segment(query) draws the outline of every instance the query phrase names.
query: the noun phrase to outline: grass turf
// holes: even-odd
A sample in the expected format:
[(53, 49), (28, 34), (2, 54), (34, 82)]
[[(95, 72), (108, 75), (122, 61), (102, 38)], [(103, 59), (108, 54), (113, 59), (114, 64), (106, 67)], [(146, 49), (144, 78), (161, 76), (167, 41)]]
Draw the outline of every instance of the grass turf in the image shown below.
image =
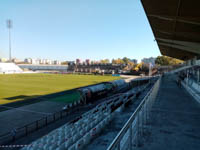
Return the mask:
[(51, 101), (60, 102), (70, 103), (80, 99), (81, 96), (79, 92), (75, 91), (70, 91), (69, 93), (59, 96), (53, 97), (47, 100)]
[(0, 104), (4, 104), (36, 97), (44, 95), (58, 92), (75, 88), (92, 84), (119, 79), (119, 77), (108, 76), (86, 75), (74, 75), (52, 74), (2, 74), (4, 75), (0, 75)]

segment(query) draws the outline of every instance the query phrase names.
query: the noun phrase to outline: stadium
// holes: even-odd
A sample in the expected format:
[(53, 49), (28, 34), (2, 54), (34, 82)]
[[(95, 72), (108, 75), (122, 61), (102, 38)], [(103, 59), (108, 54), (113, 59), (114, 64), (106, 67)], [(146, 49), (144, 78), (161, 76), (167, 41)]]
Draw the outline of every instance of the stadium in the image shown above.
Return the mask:
[[(0, 149), (5, 150), (115, 150), (151, 150), (158, 149), (169, 150), (182, 149), (195, 150), (200, 148), (200, 107), (199, 82), (200, 84), (199, 36), (200, 32), (199, 28), (200, 20), (199, 1), (173, 0), (160, 1), (140, 0), (160, 51), (164, 55), (179, 59), (184, 62), (174, 68), (171, 66), (161, 66), (163, 72), (158, 72), (151, 76), (149, 68), (149, 75), (135, 76), (125, 76), (113, 74), (99, 74), (67, 72), (67, 66), (53, 65), (36, 65), (8, 63), (0, 63)], [(82, 65), (89, 71), (89, 65)], [(108, 72), (112, 71), (112, 67)], [(108, 66), (104, 64), (103, 67)]]
[[(2, 81), (1, 92), (2, 90), (1, 101), (1, 128), (5, 129), (1, 131), (1, 144), (4, 144), (12, 142), (18, 142), (17, 138), (22, 141), (27, 143), (28, 135), (37, 134), (37, 138), (42, 135), (36, 131), (44, 130), (49, 133), (36, 140), (36, 144), (48, 136), (53, 137), (54, 133), (59, 135), (61, 130), (66, 130), (66, 136), (63, 131), (59, 143), (65, 148), (69, 148), (71, 146), (79, 148), (85, 147), (89, 141), (99, 133), (108, 123), (112, 121), (118, 111), (122, 111), (126, 107), (130, 105), (132, 100), (141, 98), (143, 91), (147, 92), (153, 85), (157, 81), (157, 77), (133, 79), (120, 79), (120, 77), (105, 76), (79, 75), (53, 74), (30, 73), (28, 74), (23, 72), (17, 65), (10, 63), (2, 63), (1, 66), (2, 73), (1, 77)], [(60, 147), (50, 143), (45, 149), (57, 149)], [(44, 87), (37, 87), (31, 89), (26, 89), (26, 85), (30, 88), (30, 84), (34, 87), (40, 82)], [(60, 84), (56, 85), (55, 82), (65, 82), (63, 87)], [(77, 82), (74, 85), (70, 84), (69, 79)], [(70, 138), (68, 144), (65, 143), (66, 137)], [(52, 89), (45, 87), (46, 86), (51, 86), (51, 83), (54, 88)], [(17, 90), (13, 93), (13, 89), (19, 89), (20, 87), (21, 93)], [(49, 90), (41, 93), (42, 88)], [(66, 84), (69, 84), (69, 90), (66, 90)], [(56, 129), (52, 128), (51, 126), (60, 126)], [(38, 143), (36, 147), (30, 146), (34, 149), (38, 149)], [(59, 92), (64, 86), (65, 91)], [(83, 83), (78, 83), (78, 78)], [(13, 134), (13, 130), (16, 131), (14, 137)], [(78, 132), (81, 128), (84, 131)], [(77, 140), (81, 143), (76, 144)], [(44, 129), (50, 127), (50, 130)], [(58, 86), (60, 89), (55, 90)], [(67, 132), (71, 131), (68, 136)], [(80, 138), (85, 135), (84, 139)]]

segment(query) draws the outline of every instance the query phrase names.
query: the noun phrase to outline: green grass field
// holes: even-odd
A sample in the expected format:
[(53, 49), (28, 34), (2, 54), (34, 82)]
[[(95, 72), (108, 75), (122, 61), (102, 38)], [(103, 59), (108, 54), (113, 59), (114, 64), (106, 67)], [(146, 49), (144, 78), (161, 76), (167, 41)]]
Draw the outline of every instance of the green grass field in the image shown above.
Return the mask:
[(13, 102), (30, 98), (32, 98), (44, 95), (63, 91), (79, 87), (106, 81), (109, 81), (119, 79), (119, 77), (108, 76), (86, 75), (72, 75), (52, 74), (7, 74), (3, 75), (0, 75), (0, 104), (4, 104)]

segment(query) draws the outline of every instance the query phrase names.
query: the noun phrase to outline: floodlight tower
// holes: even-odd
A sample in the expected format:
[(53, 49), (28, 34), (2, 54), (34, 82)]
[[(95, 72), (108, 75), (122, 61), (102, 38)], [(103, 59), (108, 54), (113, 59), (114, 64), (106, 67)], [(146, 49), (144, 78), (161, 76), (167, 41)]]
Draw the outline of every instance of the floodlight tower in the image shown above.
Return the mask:
[(11, 62), (12, 61), (11, 52), (11, 31), (10, 31), (12, 27), (12, 20), (8, 19), (7, 22), (7, 27), (9, 31), (9, 61)]

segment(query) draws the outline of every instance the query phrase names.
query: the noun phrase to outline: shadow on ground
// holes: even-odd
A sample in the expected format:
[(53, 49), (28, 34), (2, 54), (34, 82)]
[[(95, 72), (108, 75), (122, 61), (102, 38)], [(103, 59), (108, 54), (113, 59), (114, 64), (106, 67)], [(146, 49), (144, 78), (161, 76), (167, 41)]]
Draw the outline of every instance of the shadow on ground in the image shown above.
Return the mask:
[(12, 100), (23, 99), (33, 98), (41, 96), (42, 95), (18, 95), (20, 96), (16, 96), (4, 98), (4, 99), (8, 100)]

